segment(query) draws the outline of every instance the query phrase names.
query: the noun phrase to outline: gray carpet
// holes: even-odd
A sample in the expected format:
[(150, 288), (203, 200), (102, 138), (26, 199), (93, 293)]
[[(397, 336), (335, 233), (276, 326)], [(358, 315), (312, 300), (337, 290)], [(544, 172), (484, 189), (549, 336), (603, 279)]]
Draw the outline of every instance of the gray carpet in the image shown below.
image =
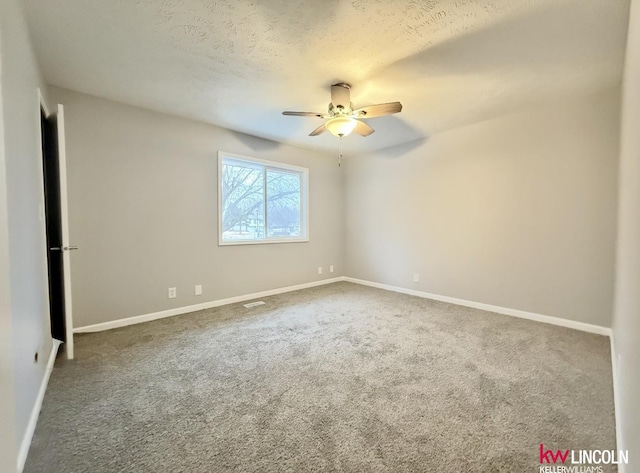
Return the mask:
[(338, 283), (266, 298), (266, 305), (250, 309), (237, 304), (99, 333), (78, 336), (76, 362), (56, 361), (26, 466), (25, 472), (280, 472), (334, 471), (355, 472), (539, 472), (539, 443), (555, 449), (616, 449), (609, 340), (605, 337), (347, 283)]

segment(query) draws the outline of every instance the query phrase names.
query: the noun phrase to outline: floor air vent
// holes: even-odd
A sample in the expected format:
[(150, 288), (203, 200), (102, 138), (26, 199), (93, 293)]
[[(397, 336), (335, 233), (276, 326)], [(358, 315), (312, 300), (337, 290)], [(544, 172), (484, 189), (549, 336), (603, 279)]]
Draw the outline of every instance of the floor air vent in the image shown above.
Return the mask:
[(253, 302), (245, 304), (244, 305), (245, 308), (250, 308), (265, 304), (265, 302), (261, 301), (256, 301), (258, 302)]

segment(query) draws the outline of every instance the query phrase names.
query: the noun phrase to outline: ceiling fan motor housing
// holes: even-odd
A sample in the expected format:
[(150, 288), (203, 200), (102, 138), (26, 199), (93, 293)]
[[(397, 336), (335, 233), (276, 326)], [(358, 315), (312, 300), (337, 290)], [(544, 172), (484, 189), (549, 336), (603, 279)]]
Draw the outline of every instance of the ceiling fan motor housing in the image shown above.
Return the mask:
[(352, 104), (350, 103), (347, 105), (340, 105), (334, 106), (334, 104), (333, 103), (329, 103), (328, 109), (329, 111), (329, 115), (334, 116), (343, 116), (350, 115), (352, 112)]

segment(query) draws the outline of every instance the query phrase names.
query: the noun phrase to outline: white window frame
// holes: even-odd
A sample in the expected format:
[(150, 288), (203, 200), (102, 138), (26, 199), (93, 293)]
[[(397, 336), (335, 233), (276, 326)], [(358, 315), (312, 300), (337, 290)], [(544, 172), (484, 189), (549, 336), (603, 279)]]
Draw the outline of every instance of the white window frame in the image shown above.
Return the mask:
[[(218, 151), (218, 174), (217, 178), (218, 196), (218, 246), (225, 246), (248, 245), (265, 244), (294, 243), (309, 242), (309, 169), (284, 163), (257, 158), (222, 151)], [(222, 188), (222, 168), (224, 158), (232, 159), (254, 163), (264, 166), (266, 170), (271, 169), (275, 170), (292, 171), (301, 174), (301, 222), (300, 227), (303, 232), (300, 237), (283, 237), (258, 240), (245, 240), (223, 241), (223, 233)], [(265, 234), (268, 234), (267, 229), (265, 224)], [(265, 206), (265, 216), (267, 210)]]

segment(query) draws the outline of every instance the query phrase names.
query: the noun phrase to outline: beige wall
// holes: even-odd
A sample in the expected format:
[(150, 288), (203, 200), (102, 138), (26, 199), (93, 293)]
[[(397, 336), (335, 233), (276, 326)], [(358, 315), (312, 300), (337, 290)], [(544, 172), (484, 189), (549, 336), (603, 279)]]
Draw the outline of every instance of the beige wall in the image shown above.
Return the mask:
[[(80, 250), (72, 254), (72, 273), (74, 326), (78, 327), (338, 276), (343, 274), (342, 253), (343, 225), (343, 172), (335, 159), (324, 154), (272, 142), (215, 127), (65, 90), (51, 88), (54, 100), (64, 104), (67, 128), (68, 187), (70, 203), (70, 239)], [(219, 247), (217, 231), (217, 150), (309, 167), (310, 171), (310, 239), (308, 243), (232, 246)], [(167, 299), (168, 287), (177, 287), (178, 298)], [(204, 295), (194, 296), (195, 284), (203, 284)], [(317, 266), (324, 266), (324, 275), (317, 275)], [(335, 273), (329, 274), (328, 265), (334, 265)]]
[(613, 325), (613, 336), (616, 353), (618, 383), (616, 387), (617, 411), (620, 448), (629, 450), (630, 464), (626, 471), (631, 472), (640, 471), (640, 1), (633, 0), (631, 4), (628, 40), (623, 90), (622, 112), (618, 244), (615, 307)]
[[(0, 95), (0, 419), (4, 420), (0, 424), (0, 471), (13, 471), (17, 462), (17, 444), (15, 420), (15, 401), (12, 344), (12, 327), (10, 297), (9, 248), (8, 225), (8, 207), (6, 187), (6, 168), (3, 115), (2, 110), (2, 92)], [(0, 92), (2, 91), (2, 46), (3, 42), (2, 25), (0, 23)]]
[[(520, 112), (435, 135), (424, 142), (418, 142), (346, 160), (346, 273), (353, 277), (473, 301), (610, 327), (613, 288), (619, 111), (619, 90), (615, 89), (578, 100), (541, 105)], [(420, 283), (412, 283), (413, 273), (420, 273)]]
[[(37, 88), (46, 89), (32, 49), (22, 9), (22, 2), (15, 0), (0, 1), (0, 32), (2, 83), (2, 107), (4, 135), (4, 178), (0, 180), (0, 205), (6, 208), (7, 228), (8, 245), (0, 249), (0, 259), (5, 260), (0, 268), (0, 286), (8, 284), (10, 303), (4, 299), (1, 305), (3, 318), (10, 317), (2, 326), (10, 329), (13, 375), (6, 385), (3, 377), (2, 390), (13, 387), (15, 426), (10, 415), (6, 424), (4, 414), (0, 423), (1, 442), (5, 441), (11, 430), (14, 436), (12, 462), (15, 468), (16, 450), (24, 440), (30, 418), (45, 371), (51, 344), (46, 273), (46, 244), (43, 220), (39, 217), (43, 215), (42, 164), (39, 149), (39, 106)], [(6, 366), (7, 347), (2, 343), (3, 372)], [(40, 354), (38, 363), (33, 360), (36, 352)], [(8, 304), (10, 315), (5, 312)]]

